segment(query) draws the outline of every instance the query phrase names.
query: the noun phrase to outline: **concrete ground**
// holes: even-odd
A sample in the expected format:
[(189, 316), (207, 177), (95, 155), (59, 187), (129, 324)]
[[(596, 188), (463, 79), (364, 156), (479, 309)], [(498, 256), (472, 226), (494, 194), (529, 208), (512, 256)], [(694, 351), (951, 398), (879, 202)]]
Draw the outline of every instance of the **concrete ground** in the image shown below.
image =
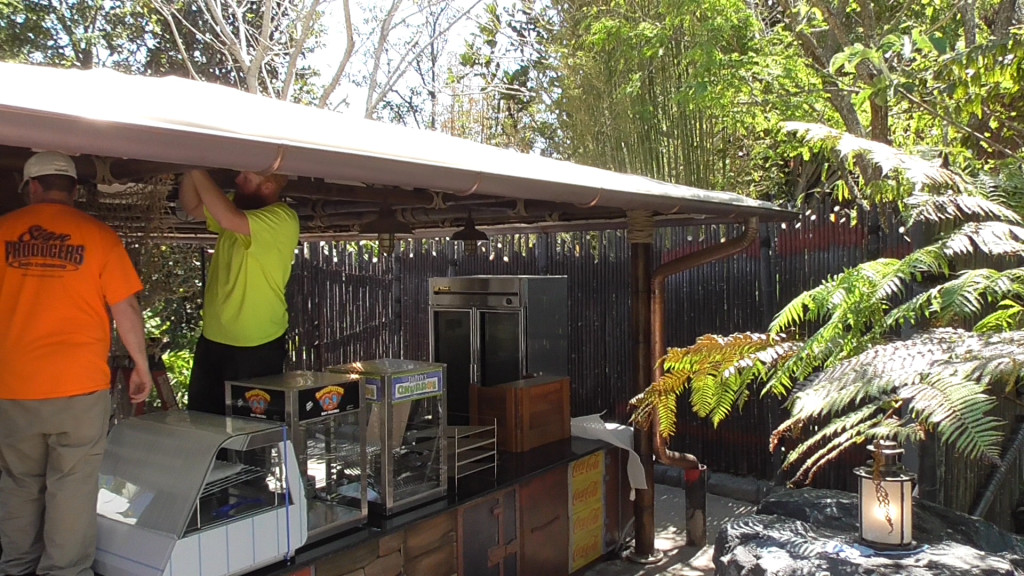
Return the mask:
[(715, 539), (719, 529), (725, 522), (753, 514), (756, 508), (755, 504), (712, 494), (707, 494), (707, 525), (708, 543), (705, 547), (685, 546), (685, 496), (682, 488), (664, 484), (655, 484), (655, 549), (663, 552), (663, 558), (658, 563), (646, 565), (633, 562), (624, 558), (599, 562), (579, 572), (576, 576), (630, 576), (653, 575), (690, 576), (714, 575), (714, 567), (712, 560)]

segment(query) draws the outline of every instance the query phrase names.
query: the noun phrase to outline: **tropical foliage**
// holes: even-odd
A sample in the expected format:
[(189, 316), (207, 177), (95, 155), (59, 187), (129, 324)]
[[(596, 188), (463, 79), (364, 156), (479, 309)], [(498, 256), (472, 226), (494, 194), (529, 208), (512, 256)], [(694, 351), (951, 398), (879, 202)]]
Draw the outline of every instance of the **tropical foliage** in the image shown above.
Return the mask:
[[(862, 160), (879, 170), (887, 185), (864, 188), (878, 192), (871, 200), (896, 199), (907, 226), (927, 226), (938, 232), (933, 241), (901, 259), (881, 258), (850, 268), (795, 298), (777, 314), (767, 334), (703, 338), (691, 348), (670, 350), (664, 361), (667, 374), (634, 400), (637, 422), (644, 423), (657, 414), (662, 435), (672, 434), (676, 397), (688, 391), (694, 411), (717, 424), (748, 399), (754, 386), (762, 393), (783, 397), (798, 389), (790, 400), (791, 417), (773, 433), (772, 448), (791, 435), (802, 442), (786, 454), (785, 466), (798, 466), (793, 481), (806, 481), (845, 449), (875, 438), (918, 440), (930, 431), (968, 457), (997, 460), (1002, 436), (999, 421), (988, 414), (997, 393), (1012, 392), (1024, 367), (1022, 320), (1024, 233), (1019, 215), (992, 198), (983, 180), (969, 179), (934, 162), (886, 146), (820, 126), (790, 123), (786, 129), (802, 134), (815, 149), (835, 151), (835, 162), (852, 172)], [(968, 258), (983, 255), (1015, 264), (1007, 269), (964, 268)], [(907, 341), (893, 341), (907, 329), (918, 333)], [(981, 335), (950, 327), (969, 325)]]
[(895, 439), (905, 445), (921, 440), (927, 432), (934, 432), (940, 441), (954, 444), (965, 457), (999, 462), (1003, 422), (989, 414), (996, 401), (993, 393), (1014, 392), (1016, 379), (1020, 375), (1024, 332), (1018, 331), (981, 335), (958, 329), (940, 328), (920, 333), (907, 340), (880, 345), (822, 372), (804, 388), (795, 393), (790, 401), (791, 415), (772, 435), (771, 445), (773, 449), (788, 436), (801, 434), (808, 423), (822, 423), (787, 455), (787, 464), (800, 463), (792, 482), (805, 482), (846, 448), (876, 439)]

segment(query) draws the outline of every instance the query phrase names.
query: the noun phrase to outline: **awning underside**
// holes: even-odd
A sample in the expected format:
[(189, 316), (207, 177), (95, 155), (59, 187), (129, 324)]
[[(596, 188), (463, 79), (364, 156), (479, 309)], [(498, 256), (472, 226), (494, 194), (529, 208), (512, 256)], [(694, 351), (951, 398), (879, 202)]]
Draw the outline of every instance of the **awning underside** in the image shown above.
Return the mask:
[[(229, 187), (235, 170), (276, 170), (293, 177), (284, 194), (300, 214), (303, 235), (343, 238), (360, 236), (360, 225), (374, 218), (382, 206), (389, 206), (420, 236), (447, 236), (470, 216), (486, 231), (596, 230), (624, 227), (627, 210), (653, 211), (661, 224), (725, 223), (756, 216), (763, 221), (790, 220), (794, 213), (732, 193), (702, 190), (492, 147), (438, 133), (385, 124), (243, 93), (229, 88), (181, 79), (128, 76), (107, 70), (79, 71), (0, 63), (0, 171), (6, 175), (0, 181), (1, 209), (13, 208), (22, 165), (34, 150), (55, 149), (74, 155), (82, 182), (142, 182), (192, 166), (214, 169), (215, 177)], [(175, 217), (173, 179), (168, 178), (167, 204), (158, 224), (175, 235), (205, 234), (202, 224)], [(104, 199), (116, 198), (116, 194), (101, 194)]]

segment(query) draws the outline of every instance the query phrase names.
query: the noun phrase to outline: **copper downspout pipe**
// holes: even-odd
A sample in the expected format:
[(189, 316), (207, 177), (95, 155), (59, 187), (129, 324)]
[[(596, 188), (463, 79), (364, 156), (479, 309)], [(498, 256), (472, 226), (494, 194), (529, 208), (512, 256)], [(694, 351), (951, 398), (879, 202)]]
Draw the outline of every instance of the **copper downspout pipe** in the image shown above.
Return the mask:
[[(663, 368), (660, 361), (666, 353), (665, 334), (665, 291), (668, 277), (710, 262), (730, 256), (742, 251), (758, 238), (758, 218), (747, 218), (744, 223), (745, 228), (739, 235), (729, 240), (702, 250), (688, 254), (657, 267), (651, 275), (651, 358), (655, 366), (652, 382), (663, 376)], [(659, 422), (655, 416), (647, 441), (640, 444), (640, 457), (646, 462), (652, 456), (643, 452), (652, 445), (655, 458), (666, 465), (685, 470), (700, 469), (702, 464), (693, 455), (667, 450), (659, 431)], [(636, 520), (635, 538), (637, 550), (652, 550), (654, 538), (653, 508), (641, 510), (643, 514), (650, 514), (651, 518)], [(695, 544), (702, 546), (706, 543), (706, 528), (704, 514), (699, 514), (694, 525), (690, 525), (690, 498), (687, 498), (688, 535), (692, 533)]]
[[(657, 267), (652, 274), (652, 356), (655, 362), (654, 376), (653, 380), (658, 380), (663, 375), (664, 369), (660, 360), (667, 352), (665, 341), (665, 291), (668, 277), (710, 262), (733, 255), (744, 250), (758, 238), (758, 219), (753, 217), (745, 220), (744, 229), (738, 236), (708, 248), (687, 254)], [(699, 466), (697, 459), (691, 455), (667, 450), (660, 436), (657, 417), (652, 428), (655, 454), (658, 460), (667, 465), (685, 469), (693, 469)]]

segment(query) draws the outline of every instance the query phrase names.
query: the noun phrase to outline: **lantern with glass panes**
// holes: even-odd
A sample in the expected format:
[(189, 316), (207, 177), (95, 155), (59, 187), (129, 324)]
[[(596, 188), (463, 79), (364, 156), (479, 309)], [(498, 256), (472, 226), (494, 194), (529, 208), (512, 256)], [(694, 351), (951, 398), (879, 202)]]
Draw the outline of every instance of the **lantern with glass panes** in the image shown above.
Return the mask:
[(860, 538), (865, 545), (876, 550), (909, 550), (915, 547), (912, 537), (912, 490), (916, 476), (904, 467), (899, 458), (904, 451), (896, 442), (889, 440), (876, 440), (868, 449), (873, 457), (866, 466), (856, 468), (854, 472), (858, 479), (858, 494)]

